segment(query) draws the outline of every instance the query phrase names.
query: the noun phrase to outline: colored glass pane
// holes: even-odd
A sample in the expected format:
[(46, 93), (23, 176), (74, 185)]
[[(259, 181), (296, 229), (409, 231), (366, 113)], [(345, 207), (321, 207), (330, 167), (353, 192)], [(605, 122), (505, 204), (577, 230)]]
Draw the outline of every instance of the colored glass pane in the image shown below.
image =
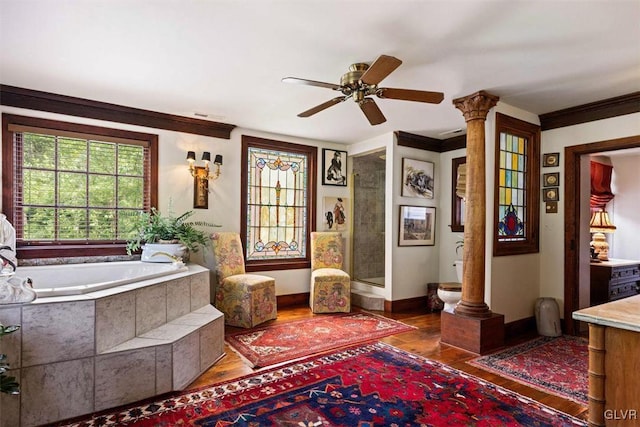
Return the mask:
[(525, 173), (527, 143), (526, 138), (518, 137), (502, 131), (500, 135), (499, 170), (498, 183), (499, 189), (498, 206), (499, 216), (498, 231), (499, 237), (510, 239), (524, 238), (525, 226), (522, 216), (526, 208), (525, 203)]
[(248, 152), (249, 188), (255, 188), (248, 193), (247, 244), (246, 251), (247, 261), (265, 259), (291, 259), (304, 258), (306, 250), (307, 183), (308, 158), (305, 154), (293, 153), (254, 147), (249, 147)]

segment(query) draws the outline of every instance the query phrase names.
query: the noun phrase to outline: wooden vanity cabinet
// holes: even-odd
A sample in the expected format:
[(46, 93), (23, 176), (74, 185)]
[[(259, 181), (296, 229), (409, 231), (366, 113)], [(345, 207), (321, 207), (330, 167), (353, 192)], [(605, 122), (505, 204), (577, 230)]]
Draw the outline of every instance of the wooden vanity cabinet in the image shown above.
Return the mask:
[(639, 294), (640, 280), (640, 261), (609, 259), (611, 260), (598, 263), (591, 263), (590, 268), (590, 305), (592, 306), (601, 304)]

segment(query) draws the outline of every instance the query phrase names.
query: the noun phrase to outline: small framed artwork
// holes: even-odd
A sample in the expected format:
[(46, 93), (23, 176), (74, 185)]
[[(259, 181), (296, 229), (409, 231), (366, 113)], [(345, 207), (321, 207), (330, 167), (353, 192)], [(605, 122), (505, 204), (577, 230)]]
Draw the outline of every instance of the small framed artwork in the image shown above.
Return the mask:
[(431, 246), (435, 245), (436, 207), (410, 206), (400, 206), (399, 233), (399, 246)]
[(559, 166), (560, 153), (546, 153), (548, 154), (543, 154), (543, 167), (555, 167)]
[(543, 201), (545, 202), (558, 201), (559, 199), (559, 188), (555, 187), (553, 188), (547, 188), (543, 189)]
[(347, 152), (338, 150), (328, 149), (323, 149), (323, 158), (322, 165), (323, 169), (322, 180), (322, 185), (347, 186)]
[(323, 202), (323, 218), (324, 230), (331, 231), (340, 231), (348, 229), (348, 214), (349, 210), (348, 205), (348, 199), (341, 197), (324, 197)]
[(551, 202), (546, 202), (545, 207), (545, 212), (548, 213), (557, 213), (558, 211), (558, 202), (554, 201), (549, 201)]
[(403, 158), (402, 177), (402, 196), (407, 197), (414, 197), (434, 199), (434, 164), (431, 162)]
[(554, 187), (559, 185), (559, 172), (554, 172), (556, 173), (547, 173), (543, 174), (543, 187)]
[(207, 177), (207, 172), (204, 167), (195, 166), (194, 187), (194, 192), (193, 207), (196, 209), (208, 209), (208, 201), (209, 185), (209, 181)]

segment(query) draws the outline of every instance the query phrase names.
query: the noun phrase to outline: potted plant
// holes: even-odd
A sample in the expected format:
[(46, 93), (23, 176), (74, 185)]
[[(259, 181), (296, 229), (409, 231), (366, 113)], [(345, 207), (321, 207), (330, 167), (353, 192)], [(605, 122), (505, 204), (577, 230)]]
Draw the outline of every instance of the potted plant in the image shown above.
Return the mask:
[[(16, 377), (8, 376), (4, 373), (9, 369), (9, 365), (6, 361), (7, 356), (4, 354), (0, 354), (0, 392), (8, 394), (19, 394), (19, 384), (16, 380)], [(21, 326), (13, 325), (5, 326), (0, 322), (0, 338), (5, 335), (12, 333), (18, 330)]]
[[(459, 259), (454, 262), (454, 265), (456, 269), (456, 274), (459, 282), (462, 283), (463, 275), (463, 260)], [(460, 251), (464, 248), (464, 240), (462, 239), (457, 241), (456, 242), (456, 254), (458, 255)]]
[(150, 262), (173, 262), (178, 261), (185, 255), (186, 251), (197, 252), (201, 246), (206, 246), (210, 240), (208, 234), (196, 228), (197, 226), (218, 227), (218, 225), (201, 221), (195, 222), (187, 221), (195, 212), (189, 211), (177, 216), (171, 214), (163, 216), (156, 208), (152, 208), (150, 212), (141, 212), (138, 217), (134, 229), (138, 230), (135, 236), (127, 241), (126, 249), (129, 254), (142, 248), (142, 260)]

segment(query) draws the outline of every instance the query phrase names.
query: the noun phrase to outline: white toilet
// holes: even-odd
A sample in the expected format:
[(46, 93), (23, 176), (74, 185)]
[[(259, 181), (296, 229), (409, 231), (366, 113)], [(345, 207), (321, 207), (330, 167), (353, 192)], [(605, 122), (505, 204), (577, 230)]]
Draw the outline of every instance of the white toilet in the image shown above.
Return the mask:
[(463, 262), (459, 260), (454, 263), (458, 280), (458, 283), (453, 282), (443, 283), (439, 284), (437, 294), (440, 299), (444, 302), (444, 306), (443, 311), (453, 313), (456, 305), (457, 305), (461, 298), (463, 267)]
[(447, 283), (440, 283), (438, 287), (437, 294), (440, 299), (444, 302), (444, 306), (443, 311), (453, 313), (456, 305), (457, 305), (461, 298), (462, 283), (449, 282)]

